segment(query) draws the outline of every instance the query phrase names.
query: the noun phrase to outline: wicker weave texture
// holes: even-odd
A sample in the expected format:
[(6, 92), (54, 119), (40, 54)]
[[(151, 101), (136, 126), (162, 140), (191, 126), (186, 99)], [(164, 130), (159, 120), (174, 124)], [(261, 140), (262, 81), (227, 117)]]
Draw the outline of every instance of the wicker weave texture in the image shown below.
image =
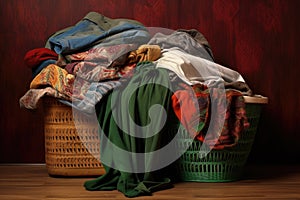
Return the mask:
[(98, 126), (96, 121), (82, 113), (73, 111), (71, 107), (64, 104), (53, 98), (43, 98), (44, 110), (44, 123), (45, 145), (45, 152), (46, 164), (49, 175), (74, 176), (88, 176), (101, 175), (105, 173), (103, 166), (100, 161), (100, 141), (98, 131)]

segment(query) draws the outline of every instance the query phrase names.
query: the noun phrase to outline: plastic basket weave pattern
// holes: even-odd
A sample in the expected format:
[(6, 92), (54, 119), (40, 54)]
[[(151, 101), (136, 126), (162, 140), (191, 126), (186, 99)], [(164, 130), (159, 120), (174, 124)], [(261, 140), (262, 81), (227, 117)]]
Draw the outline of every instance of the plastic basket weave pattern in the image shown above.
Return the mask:
[(100, 142), (98, 132), (98, 127), (96, 123), (88, 118), (83, 114), (78, 112), (76, 115), (76, 125), (75, 127), (72, 108), (60, 102), (56, 98), (47, 97), (43, 99), (44, 111), (45, 111), (44, 118), (45, 149), (45, 159), (48, 172), (49, 175), (58, 176), (92, 176), (101, 175), (105, 173), (103, 166), (100, 161)]
[[(194, 140), (191, 145), (184, 153), (175, 164), (177, 173), (181, 181), (210, 182), (225, 182), (234, 181), (240, 179), (242, 175), (244, 166), (246, 163), (253, 144), (259, 121), (263, 102), (258, 103), (252, 102), (248, 104), (246, 100), (246, 111), (248, 120), (250, 123), (250, 127), (243, 132), (237, 144), (233, 147), (228, 148), (221, 150), (212, 150), (205, 156), (206, 153), (200, 151), (201, 143), (200, 141)], [(178, 145), (185, 146), (187, 142), (183, 137), (178, 141)], [(188, 135), (182, 127), (181, 129), (181, 135)]]

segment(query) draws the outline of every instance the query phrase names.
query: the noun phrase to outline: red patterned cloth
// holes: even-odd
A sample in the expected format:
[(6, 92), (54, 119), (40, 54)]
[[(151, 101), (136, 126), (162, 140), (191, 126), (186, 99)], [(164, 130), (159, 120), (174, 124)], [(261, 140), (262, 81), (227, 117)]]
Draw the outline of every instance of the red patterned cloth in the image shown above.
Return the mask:
[[(198, 84), (191, 87), (185, 84), (181, 84), (182, 88), (174, 93), (172, 97), (172, 106), (176, 115), (189, 134), (195, 139), (205, 143), (213, 149), (222, 149), (236, 145), (239, 139), (241, 132), (249, 125), (246, 114), (244, 98), (241, 92), (236, 90), (230, 89), (223, 90), (223, 94), (219, 88), (208, 88), (204, 85)], [(220, 95), (225, 95), (224, 99), (220, 98)], [(214, 115), (213, 116), (212, 111), (219, 114)], [(208, 130), (210, 130), (209, 135)]]

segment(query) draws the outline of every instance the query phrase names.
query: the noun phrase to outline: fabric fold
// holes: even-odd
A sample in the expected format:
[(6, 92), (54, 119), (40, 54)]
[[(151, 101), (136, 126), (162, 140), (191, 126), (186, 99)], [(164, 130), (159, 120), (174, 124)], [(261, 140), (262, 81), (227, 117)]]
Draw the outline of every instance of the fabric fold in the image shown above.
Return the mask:
[(139, 22), (134, 20), (124, 19), (111, 19), (99, 13), (93, 12), (89, 12), (83, 19), (73, 26), (64, 29), (57, 32), (51, 36), (46, 43), (46, 47), (49, 47), (53, 50), (58, 54), (68, 54), (85, 50), (102, 42), (111, 36), (121, 33), (123, 38), (126, 38), (126, 31), (134, 30), (138, 30), (141, 36), (139, 37), (141, 44), (148, 42), (149, 38), (149, 34), (146, 28)]
[[(87, 181), (84, 185), (87, 190), (95, 190), (116, 189), (123, 193), (128, 197), (133, 197), (147, 195), (151, 195), (152, 192), (172, 186), (171, 178), (166, 176), (165, 170), (167, 167), (161, 167), (161, 169), (154, 170), (154, 163), (159, 165), (163, 158), (150, 156), (145, 155), (149, 152), (156, 151), (168, 143), (171, 137), (168, 133), (168, 128), (175, 124), (165, 123), (168, 120), (174, 120), (176, 116), (172, 112), (170, 101), (172, 93), (169, 88), (171, 87), (168, 76), (168, 72), (163, 69), (156, 69), (152, 63), (148, 62), (138, 64), (133, 77), (129, 79), (127, 84), (119, 88), (117, 88), (108, 95), (96, 106), (98, 119), (101, 128), (100, 137), (101, 161), (106, 167), (107, 173), (101, 176), (96, 179)], [(155, 116), (149, 114), (149, 109), (159, 103), (162, 107), (155, 112)], [(167, 119), (163, 120), (165, 110), (167, 113)], [(138, 155), (135, 153), (142, 153)]]

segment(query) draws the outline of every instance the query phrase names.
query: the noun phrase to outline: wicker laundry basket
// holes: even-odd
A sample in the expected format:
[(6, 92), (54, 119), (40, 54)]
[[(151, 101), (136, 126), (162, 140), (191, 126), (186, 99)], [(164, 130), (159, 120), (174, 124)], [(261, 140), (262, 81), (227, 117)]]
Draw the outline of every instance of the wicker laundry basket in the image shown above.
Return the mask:
[[(99, 160), (100, 156), (100, 142), (98, 132), (97, 122), (87, 120), (88, 118), (80, 114), (76, 116), (76, 127), (74, 123), (73, 112), (71, 107), (59, 102), (53, 98), (48, 97), (43, 99), (45, 115), (44, 114), (45, 136), (45, 151), (46, 163), (49, 175), (60, 176), (88, 176), (101, 175), (105, 173), (103, 166)], [(200, 141), (194, 141), (190, 147), (175, 164), (177, 173), (180, 180), (185, 181), (210, 182), (223, 182), (232, 181), (240, 179), (254, 140), (257, 129), (261, 111), (262, 105), (267, 103), (268, 99), (264, 97), (245, 97), (247, 117), (250, 123), (250, 127), (244, 131), (237, 145), (231, 148), (227, 148), (223, 150), (213, 150), (204, 157), (200, 159), (199, 154), (202, 154), (199, 150), (201, 145)], [(179, 142), (178, 146), (186, 145), (183, 137)], [(181, 126), (182, 133), (187, 134)]]
[(45, 158), (48, 174), (54, 176), (94, 176), (101, 175), (105, 173), (103, 166), (100, 161), (100, 141), (99, 139), (97, 122), (89, 119), (82, 113), (76, 112), (76, 126), (74, 122), (74, 113), (71, 107), (62, 103), (56, 99), (51, 97), (43, 98), (44, 113), (45, 154)]
[[(208, 153), (204, 151), (200, 152), (201, 143), (200, 141), (194, 140), (187, 150), (184, 153), (175, 164), (175, 168), (180, 180), (183, 181), (208, 182), (226, 182), (241, 179), (244, 166), (245, 165), (252, 147), (257, 129), (261, 112), (262, 106), (268, 102), (267, 97), (249, 97), (245, 96), (246, 109), (246, 113), (250, 126), (242, 133), (238, 143), (234, 147), (226, 148), (222, 150), (213, 150)], [(178, 140), (178, 146), (185, 146), (190, 139), (183, 137)], [(184, 128), (180, 127), (180, 134), (183, 135), (188, 136), (188, 134)]]

